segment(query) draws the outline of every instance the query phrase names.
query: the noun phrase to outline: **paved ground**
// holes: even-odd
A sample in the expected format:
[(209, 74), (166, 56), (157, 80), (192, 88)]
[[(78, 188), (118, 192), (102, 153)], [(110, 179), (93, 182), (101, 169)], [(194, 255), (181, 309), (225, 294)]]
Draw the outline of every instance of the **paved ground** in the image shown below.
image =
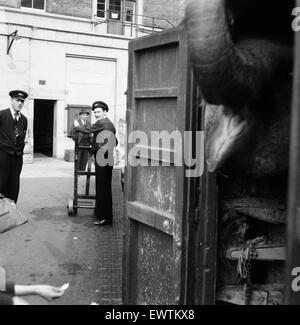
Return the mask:
[[(108, 304), (121, 304), (122, 252), (122, 194), (119, 175), (118, 171), (114, 170), (113, 177), (113, 196), (114, 222), (113, 226), (97, 227), (92, 225), (93, 218), (93, 210), (79, 209), (77, 216), (69, 217), (67, 207), (68, 202), (73, 196), (73, 163), (51, 158), (37, 158), (33, 164), (25, 164), (22, 171), (21, 186), (18, 207), (29, 219), (28, 223), (5, 233), (0, 234), (0, 265), (4, 265), (10, 277), (20, 284), (48, 283), (55, 285), (70, 284), (69, 288), (61, 299), (54, 301), (49, 304), (86, 305), (96, 303), (101, 305)], [(38, 305), (49, 303), (38, 297), (28, 297), (28, 302)], [(84, 187), (84, 179), (80, 176), (80, 192)]]

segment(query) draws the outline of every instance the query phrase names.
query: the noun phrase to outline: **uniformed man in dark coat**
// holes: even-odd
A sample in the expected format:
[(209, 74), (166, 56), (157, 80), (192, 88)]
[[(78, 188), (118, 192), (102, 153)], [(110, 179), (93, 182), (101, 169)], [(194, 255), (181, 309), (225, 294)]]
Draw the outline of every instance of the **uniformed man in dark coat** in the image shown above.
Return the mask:
[[(78, 146), (90, 147), (90, 146), (92, 142), (92, 136), (89, 134), (87, 134), (75, 132), (75, 131), (74, 123), (71, 129), (70, 134), (73, 140), (76, 141), (76, 138), (78, 138)], [(89, 157), (89, 151), (91, 151), (87, 148), (81, 148), (79, 149), (78, 150), (78, 170), (83, 171), (85, 171)], [(79, 124), (79, 126), (86, 128), (90, 126), (91, 125), (87, 118), (90, 113), (87, 109), (83, 108), (79, 113), (80, 117), (76, 120)]]
[(76, 132), (89, 133), (93, 133), (93, 137), (92, 152), (95, 156), (96, 182), (96, 215), (97, 219), (93, 224), (102, 226), (112, 224), (113, 220), (112, 197), (112, 191), (111, 187), (113, 164), (113, 149), (117, 144), (117, 140), (115, 136), (116, 130), (112, 122), (107, 118), (106, 114), (109, 109), (107, 104), (101, 101), (97, 101), (93, 103), (92, 108), (97, 121), (89, 127), (85, 128), (81, 127), (78, 122), (74, 123)]
[(20, 174), (22, 169), (23, 161), (23, 152), (25, 145), (25, 140), (28, 122), (26, 117), (21, 112), (24, 105), (24, 101), (28, 97), (27, 93), (21, 90), (13, 90), (9, 92), (11, 99), (11, 107), (0, 111), (0, 192), (6, 197), (16, 202), (19, 194)]

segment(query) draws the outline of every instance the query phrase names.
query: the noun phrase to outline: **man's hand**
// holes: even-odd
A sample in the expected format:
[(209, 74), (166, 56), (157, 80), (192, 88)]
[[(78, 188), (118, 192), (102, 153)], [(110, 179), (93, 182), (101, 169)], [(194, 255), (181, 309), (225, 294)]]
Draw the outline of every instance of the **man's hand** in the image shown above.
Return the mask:
[(61, 287), (56, 287), (48, 285), (36, 285), (35, 291), (36, 293), (37, 294), (43, 298), (50, 301), (50, 300), (55, 299), (60, 297), (64, 294), (65, 290)]
[(79, 122), (76, 120), (74, 120), (74, 127), (78, 127), (79, 126)]

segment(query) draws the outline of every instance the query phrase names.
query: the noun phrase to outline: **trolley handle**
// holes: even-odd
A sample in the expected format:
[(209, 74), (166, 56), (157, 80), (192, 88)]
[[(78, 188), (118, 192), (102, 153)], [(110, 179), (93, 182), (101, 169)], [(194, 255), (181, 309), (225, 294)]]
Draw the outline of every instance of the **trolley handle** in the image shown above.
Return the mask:
[(91, 146), (80, 146), (82, 145), (78, 146), (78, 149), (91, 149)]

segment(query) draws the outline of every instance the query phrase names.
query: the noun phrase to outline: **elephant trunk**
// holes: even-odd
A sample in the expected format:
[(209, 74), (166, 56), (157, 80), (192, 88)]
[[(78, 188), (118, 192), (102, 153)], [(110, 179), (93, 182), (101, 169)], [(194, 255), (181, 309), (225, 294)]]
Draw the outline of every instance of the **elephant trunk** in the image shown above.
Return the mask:
[(189, 49), (195, 76), (203, 96), (207, 102), (216, 105), (222, 105), (233, 108), (240, 108), (256, 101), (269, 83), (280, 74), (280, 70), (289, 70), (291, 61), (291, 51), (287, 46), (275, 41), (257, 38), (250, 38), (234, 43), (232, 39), (229, 27), (229, 22), (230, 18), (228, 14), (231, 11), (226, 6), (227, 0), (189, 0), (186, 10), (186, 15), (185, 19)]

